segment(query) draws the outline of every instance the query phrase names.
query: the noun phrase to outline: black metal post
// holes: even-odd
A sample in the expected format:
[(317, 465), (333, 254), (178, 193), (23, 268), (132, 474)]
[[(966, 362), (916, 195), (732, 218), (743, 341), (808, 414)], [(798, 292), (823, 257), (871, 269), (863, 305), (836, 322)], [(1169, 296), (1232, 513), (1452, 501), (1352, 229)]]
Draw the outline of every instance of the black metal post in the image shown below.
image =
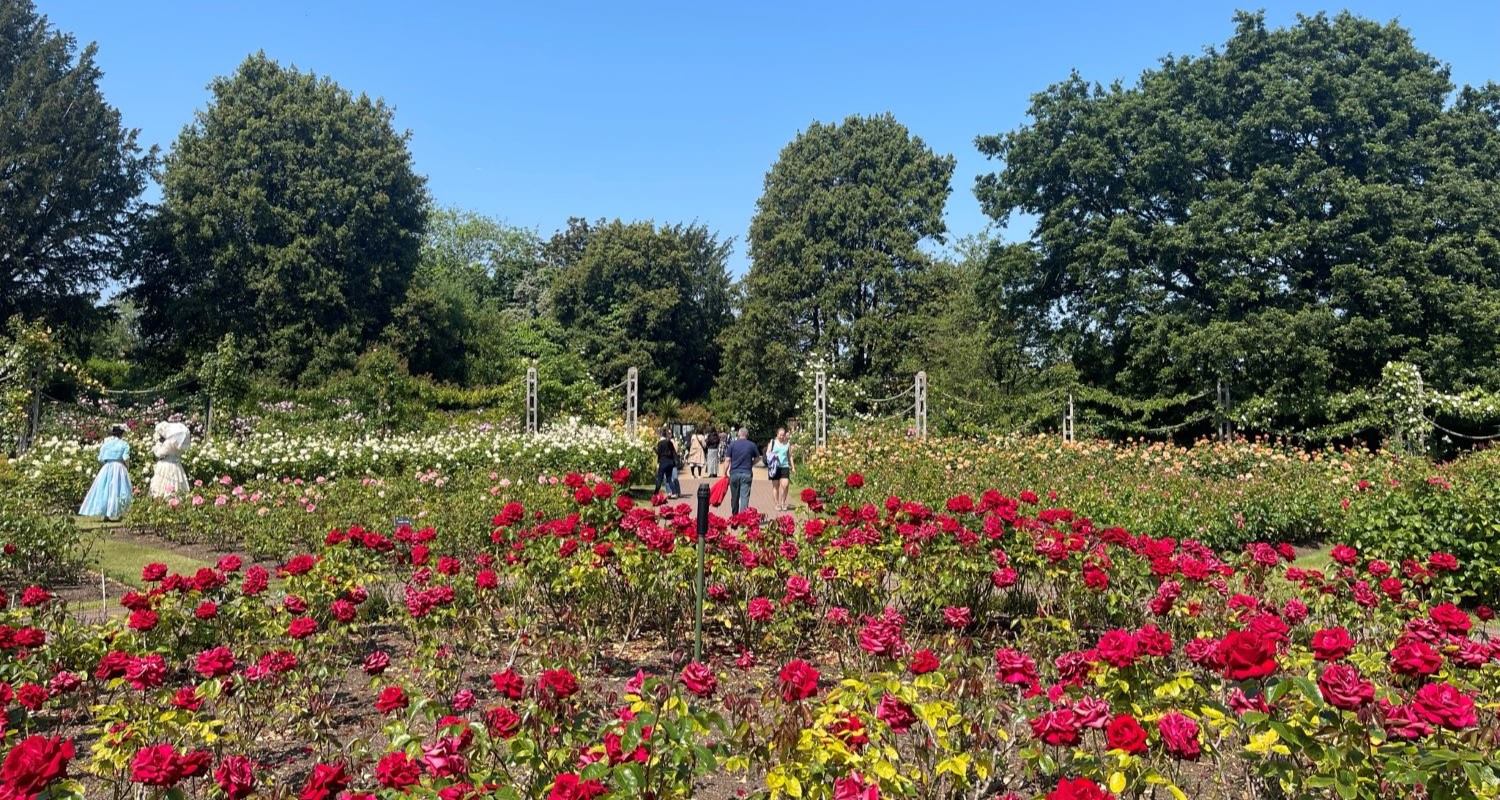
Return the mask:
[(697, 558), (694, 645), (694, 662), (701, 662), (702, 654), (702, 625), (705, 596), (704, 576), (705, 564), (705, 545), (709, 524), (709, 502), (710, 488), (706, 483), (699, 485), (697, 492)]

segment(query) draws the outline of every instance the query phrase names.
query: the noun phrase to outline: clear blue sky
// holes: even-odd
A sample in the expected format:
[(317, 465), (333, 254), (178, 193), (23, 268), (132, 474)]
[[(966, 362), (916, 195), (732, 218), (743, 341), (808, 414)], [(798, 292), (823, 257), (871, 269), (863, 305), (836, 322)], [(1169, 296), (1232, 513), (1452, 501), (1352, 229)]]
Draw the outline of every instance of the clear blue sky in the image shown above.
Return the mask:
[[(60, 28), (98, 45), (106, 95), (146, 142), (167, 147), (208, 99), (207, 84), (256, 50), (392, 103), (435, 202), (479, 211), (548, 235), (572, 216), (702, 222), (737, 241), (731, 267), (738, 273), (747, 265), (744, 240), (765, 173), (785, 144), (810, 122), (890, 111), (933, 148), (956, 156), (958, 164), (947, 216), (950, 237), (982, 231), (987, 224), (972, 193), (973, 177), (992, 168), (972, 147), (975, 135), (1011, 129), (1024, 121), (1029, 96), (1077, 68), (1089, 80), (1130, 82), (1165, 54), (1196, 53), (1229, 37), (1236, 4), (1223, 2), (801, 2), (626, 4), (455, 2), (165, 2), (145, 0), (38, 0), (38, 7)], [(1350, 2), (1349, 10), (1381, 21), (1398, 20), (1413, 31), (1417, 45), (1450, 65), (1457, 85), (1500, 79), (1500, 1), (1444, 2)], [(1273, 25), (1289, 24), (1297, 13), (1340, 10), (1310, 2), (1261, 4)]]

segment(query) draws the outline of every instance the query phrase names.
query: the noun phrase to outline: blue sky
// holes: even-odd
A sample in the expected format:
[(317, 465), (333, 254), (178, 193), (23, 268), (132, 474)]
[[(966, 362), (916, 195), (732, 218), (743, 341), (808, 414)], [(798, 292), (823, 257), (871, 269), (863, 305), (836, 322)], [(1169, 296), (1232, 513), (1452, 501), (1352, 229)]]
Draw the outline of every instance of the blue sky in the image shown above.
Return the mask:
[[(993, 168), (972, 146), (975, 135), (1009, 130), (1024, 122), (1029, 95), (1077, 70), (1090, 81), (1132, 80), (1166, 54), (1196, 53), (1229, 37), (1236, 4), (1217, 2), (720, 3), (626, 4), (455, 2), (167, 2), (159, 0), (38, 0), (38, 8), (81, 42), (97, 41), (105, 94), (146, 142), (167, 148), (209, 97), (207, 84), (257, 50), (393, 104), (398, 127), (409, 129), (415, 161), (437, 203), (476, 210), (548, 235), (572, 216), (702, 222), (737, 241), (732, 269), (746, 267), (744, 240), (765, 173), (785, 144), (811, 122), (890, 111), (933, 148), (956, 156), (958, 164), (947, 214), (950, 237), (979, 232), (988, 224), (972, 193), (973, 177)], [(1455, 84), (1500, 80), (1500, 2), (1351, 2), (1346, 8), (1381, 21), (1396, 19), (1413, 31), (1417, 45), (1450, 65)], [(1297, 14), (1344, 7), (1264, 3), (1271, 24), (1289, 24)]]

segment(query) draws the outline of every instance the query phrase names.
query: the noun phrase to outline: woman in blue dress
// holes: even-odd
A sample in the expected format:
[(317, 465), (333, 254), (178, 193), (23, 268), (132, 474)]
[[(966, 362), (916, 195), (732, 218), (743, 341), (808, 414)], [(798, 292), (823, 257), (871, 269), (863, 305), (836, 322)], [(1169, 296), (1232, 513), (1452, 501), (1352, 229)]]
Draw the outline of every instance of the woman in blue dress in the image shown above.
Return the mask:
[(118, 520), (129, 506), (133, 497), (133, 489), (125, 463), (129, 456), (129, 445), (121, 438), (125, 432), (124, 426), (116, 425), (111, 430), (111, 435), (101, 443), (98, 458), (102, 465), (78, 513), (82, 516), (101, 516), (109, 521)]

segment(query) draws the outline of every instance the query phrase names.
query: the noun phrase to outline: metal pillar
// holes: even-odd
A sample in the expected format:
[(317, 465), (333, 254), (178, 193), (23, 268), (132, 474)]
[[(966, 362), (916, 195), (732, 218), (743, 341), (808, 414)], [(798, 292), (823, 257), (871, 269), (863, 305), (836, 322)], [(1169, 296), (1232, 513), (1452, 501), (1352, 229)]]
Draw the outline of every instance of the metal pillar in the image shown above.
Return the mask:
[(1216, 385), (1216, 401), (1219, 419), (1218, 426), (1218, 436), (1221, 441), (1228, 442), (1232, 437), (1232, 424), (1229, 417), (1230, 401), (1229, 389), (1222, 379), (1219, 379)]
[(827, 442), (827, 383), (826, 372), (820, 370), (815, 373), (815, 442), (817, 447), (825, 447)]
[(630, 367), (627, 372), (625, 396), (625, 424), (627, 435), (632, 438), (636, 438), (638, 426), (638, 368)]
[(928, 413), (927, 396), (927, 376), (924, 370), (916, 374), (914, 390), (915, 400), (914, 408), (915, 416), (916, 435), (920, 438), (927, 438), (927, 417)]
[(1070, 442), (1074, 441), (1074, 407), (1073, 396), (1070, 391), (1067, 396), (1067, 402), (1063, 417), (1063, 438), (1065, 442)]
[(526, 429), (528, 434), (536, 434), (538, 429), (538, 386), (537, 371), (534, 366), (528, 368), (526, 378)]
[(702, 624), (705, 599), (705, 542), (709, 527), (710, 486), (704, 481), (697, 489), (696, 547), (697, 565), (695, 580), (694, 654), (694, 662), (702, 663)]

